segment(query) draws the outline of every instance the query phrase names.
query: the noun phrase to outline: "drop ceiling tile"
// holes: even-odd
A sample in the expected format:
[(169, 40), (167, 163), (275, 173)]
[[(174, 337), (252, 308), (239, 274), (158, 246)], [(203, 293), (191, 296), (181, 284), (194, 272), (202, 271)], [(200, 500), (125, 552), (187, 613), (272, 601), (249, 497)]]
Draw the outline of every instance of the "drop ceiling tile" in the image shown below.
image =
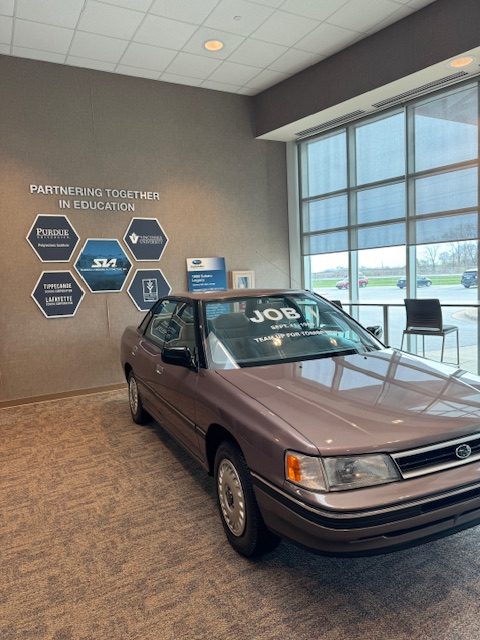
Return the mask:
[(0, 16), (0, 43), (7, 44), (11, 44), (12, 34), (13, 18), (2, 16)]
[(77, 26), (80, 31), (84, 31), (106, 36), (128, 40), (132, 37), (143, 18), (144, 14), (139, 12), (102, 3), (97, 1), (89, 0)]
[(45, 0), (17, 0), (17, 6), (16, 17), (61, 27), (70, 28), (75, 28), (84, 4), (83, 0)]
[(151, 0), (99, 0), (107, 4), (113, 5), (121, 7), (144, 12), (147, 11), (151, 3)]
[(370, 29), (366, 33), (370, 35), (400, 20), (413, 12), (411, 7), (405, 6), (399, 6), (398, 10), (382, 21), (377, 23)]
[(370, 29), (377, 23), (379, 23), (397, 10), (399, 5), (389, 0), (349, 0), (349, 2), (328, 18), (328, 23), (338, 26), (360, 32), (365, 32)]
[(15, 23), (14, 45), (17, 46), (66, 54), (70, 45), (74, 31), (69, 29), (17, 19)]
[(285, 0), (285, 1), (281, 8), (282, 10), (321, 21), (326, 19), (345, 4), (349, 0)]
[(277, 11), (260, 26), (253, 34), (254, 38), (282, 45), (292, 46), (302, 38), (312, 31), (318, 23), (310, 18), (299, 16), (281, 11)]
[(259, 92), (256, 89), (246, 86), (241, 88), (237, 91), (238, 94), (249, 95), (254, 95)]
[(157, 71), (124, 65), (117, 65), (116, 72), (123, 75), (147, 78), (148, 79), (158, 79), (160, 73)]
[(0, 44), (0, 54), (10, 55), (10, 45), (6, 44)]
[(216, 82), (208, 80), (205, 80), (200, 87), (214, 90), (235, 93), (242, 87), (239, 85), (233, 85), (225, 83)]
[(273, 9), (262, 5), (257, 5), (241, 0), (222, 0), (204, 22), (205, 26), (245, 36), (249, 35), (256, 29), (273, 13)]
[(280, 6), (284, 1), (285, 0), (248, 0), (255, 4), (260, 4), (271, 7), (275, 8), (279, 8)]
[(108, 62), (118, 62), (125, 50), (128, 44), (126, 41), (99, 35), (80, 32), (76, 32), (69, 54), (75, 56), (89, 58), (94, 55), (97, 60)]
[(168, 73), (196, 78), (205, 79), (220, 65), (220, 61), (201, 56), (196, 56), (188, 53), (180, 52), (175, 59), (170, 65), (167, 70)]
[[(244, 37), (235, 34), (231, 34), (203, 27), (199, 27), (192, 37), (183, 48), (183, 52), (191, 53), (195, 55), (207, 57), (218, 60), (224, 59), (231, 55), (241, 43), (245, 41)], [(224, 44), (224, 48), (217, 52), (211, 52), (206, 50), (203, 45), (209, 39), (220, 39)]]
[(182, 48), (196, 30), (197, 26), (153, 15), (148, 15), (135, 35), (134, 40), (141, 43), (164, 47), (178, 50)]
[(281, 73), (268, 69), (264, 70), (257, 76), (247, 83), (247, 86), (253, 88), (257, 90), (263, 90), (280, 82), (288, 77), (288, 75)]
[(297, 48), (321, 55), (328, 56), (346, 47), (360, 38), (360, 33), (356, 32), (326, 23), (323, 23), (311, 33), (296, 44)]
[(150, 13), (199, 25), (203, 22), (208, 15), (217, 4), (219, 0), (173, 0), (156, 0), (150, 10)]
[(21, 47), (13, 47), (13, 55), (19, 57), (38, 60), (56, 63), (63, 63), (65, 59), (65, 55), (60, 54), (51, 52), (41, 51), (33, 49)]
[(187, 77), (179, 75), (167, 73), (163, 73), (160, 78), (161, 81), (191, 86), (199, 86), (203, 80), (196, 78)]
[(120, 61), (122, 65), (128, 65), (158, 71), (163, 71), (170, 63), (176, 55), (175, 51), (143, 44), (135, 43), (131, 43)]
[(212, 81), (235, 85), (241, 86), (250, 80), (259, 73), (263, 69), (226, 61), (221, 64), (208, 79)]
[(426, 6), (431, 3), (435, 0), (409, 0), (408, 5), (417, 10)]
[(13, 16), (14, 8), (14, 0), (0, 0), (0, 14), (2, 15)]
[(303, 51), (293, 48), (289, 49), (269, 66), (270, 69), (288, 74), (292, 74), (304, 69), (321, 60), (325, 57), (323, 56), (309, 52)]
[(261, 41), (250, 38), (242, 43), (238, 48), (229, 58), (230, 61), (253, 66), (260, 66), (264, 67), (268, 66), (287, 51), (287, 47)]
[(115, 68), (115, 63), (108, 62), (95, 60), (74, 56), (68, 56), (66, 62), (68, 64), (79, 67), (92, 69), (104, 71), (113, 71)]

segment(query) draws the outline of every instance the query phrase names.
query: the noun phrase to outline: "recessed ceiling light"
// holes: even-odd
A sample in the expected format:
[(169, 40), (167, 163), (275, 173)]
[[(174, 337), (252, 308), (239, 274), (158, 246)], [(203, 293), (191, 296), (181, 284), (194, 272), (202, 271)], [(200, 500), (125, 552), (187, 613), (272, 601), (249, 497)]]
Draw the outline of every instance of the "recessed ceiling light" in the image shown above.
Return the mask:
[(449, 66), (453, 68), (459, 68), (467, 66), (471, 64), (474, 60), (475, 59), (471, 56), (465, 56), (457, 58), (456, 58), (452, 60), (449, 62)]
[(207, 40), (204, 44), (204, 48), (209, 51), (213, 51), (214, 52), (219, 51), (224, 48), (224, 44), (222, 41), (218, 40)]

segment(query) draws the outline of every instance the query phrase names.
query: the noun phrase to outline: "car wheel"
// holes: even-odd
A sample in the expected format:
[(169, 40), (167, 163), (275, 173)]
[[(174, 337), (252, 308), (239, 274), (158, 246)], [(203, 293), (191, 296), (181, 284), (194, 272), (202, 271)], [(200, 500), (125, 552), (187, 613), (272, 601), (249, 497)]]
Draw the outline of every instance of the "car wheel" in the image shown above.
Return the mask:
[(136, 379), (132, 370), (128, 377), (128, 385), (129, 405), (133, 421), (138, 424), (145, 424), (150, 418), (149, 414), (144, 410)]
[(470, 288), (470, 285), (468, 284), (464, 284), (465, 289), (466, 288)]
[(255, 498), (248, 468), (243, 455), (239, 448), (230, 442), (223, 442), (219, 447), (215, 455), (214, 475), (216, 484), (217, 502), (224, 530), (227, 538), (232, 547), (240, 554), (247, 557), (259, 556), (273, 550), (278, 544), (280, 539), (266, 528)]
[(430, 280), (427, 280), (425, 284), (427, 287), (430, 287), (432, 283)]

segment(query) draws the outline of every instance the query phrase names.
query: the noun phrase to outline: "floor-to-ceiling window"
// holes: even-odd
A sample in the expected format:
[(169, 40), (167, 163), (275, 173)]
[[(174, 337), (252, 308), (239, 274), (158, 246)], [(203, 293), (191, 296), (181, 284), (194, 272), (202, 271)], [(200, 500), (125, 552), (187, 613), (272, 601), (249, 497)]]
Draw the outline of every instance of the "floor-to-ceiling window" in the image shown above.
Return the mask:
[(462, 274), (478, 268), (479, 134), (479, 82), (470, 82), (422, 98), (405, 105), (299, 143), (301, 211), (301, 237), (305, 285), (327, 297), (361, 304), (352, 308), (364, 324), (381, 323), (382, 305), (389, 303), (389, 343), (398, 346), (405, 320), (402, 304), (405, 297), (435, 297), (442, 301), (446, 321), (460, 326), (464, 358), (472, 369), (478, 366), (478, 323), (476, 309), (464, 305), (479, 303), (478, 289), (472, 279), (462, 282)]

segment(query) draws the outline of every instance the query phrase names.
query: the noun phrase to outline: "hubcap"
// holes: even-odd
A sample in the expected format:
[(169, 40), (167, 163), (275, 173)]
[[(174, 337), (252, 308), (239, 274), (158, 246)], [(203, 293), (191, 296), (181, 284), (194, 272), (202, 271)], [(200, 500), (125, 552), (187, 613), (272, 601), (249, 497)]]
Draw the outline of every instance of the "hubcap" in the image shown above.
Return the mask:
[(133, 414), (136, 414), (139, 406), (138, 390), (135, 378), (132, 376), (129, 382), (129, 395), (130, 407)]
[(218, 494), (221, 508), (224, 519), (229, 529), (234, 535), (238, 537), (242, 535), (245, 529), (246, 522), (245, 505), (245, 500), (243, 491), (239, 476), (236, 469), (230, 460), (224, 458), (220, 463), (218, 469)]

